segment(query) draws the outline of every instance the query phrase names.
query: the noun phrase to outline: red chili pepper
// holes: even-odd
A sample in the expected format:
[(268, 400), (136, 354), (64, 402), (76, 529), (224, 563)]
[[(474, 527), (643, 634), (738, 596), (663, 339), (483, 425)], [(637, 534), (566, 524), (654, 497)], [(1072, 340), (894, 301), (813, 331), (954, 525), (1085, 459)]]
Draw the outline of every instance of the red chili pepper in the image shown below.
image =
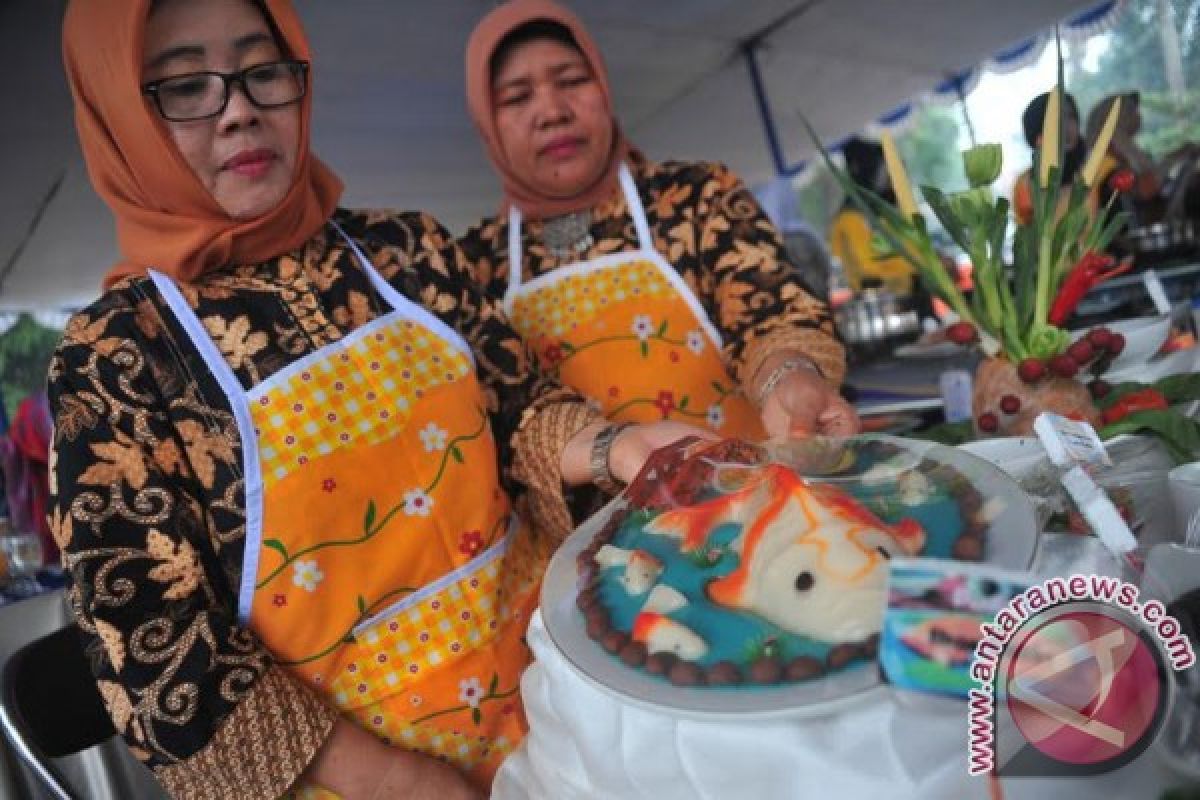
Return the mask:
[(1104, 424), (1112, 424), (1137, 411), (1156, 410), (1167, 410), (1169, 405), (1164, 395), (1151, 387), (1126, 394), (1110, 407), (1103, 412), (1102, 416)]
[(1127, 193), (1132, 190), (1136, 182), (1136, 176), (1132, 170), (1125, 168), (1117, 171), (1110, 177), (1109, 182), (1110, 187), (1115, 191), (1122, 194)]
[(1066, 276), (1048, 314), (1048, 323), (1057, 326), (1061, 326), (1084, 298), (1094, 287), (1132, 268), (1132, 260), (1128, 259), (1115, 268), (1109, 269), (1116, 263), (1112, 256), (1090, 252), (1082, 257)]
[(1090, 289), (1093, 275), (1113, 262), (1111, 258), (1092, 252), (1084, 255), (1068, 273), (1061, 286), (1048, 314), (1048, 320), (1050, 324), (1058, 326), (1063, 324)]

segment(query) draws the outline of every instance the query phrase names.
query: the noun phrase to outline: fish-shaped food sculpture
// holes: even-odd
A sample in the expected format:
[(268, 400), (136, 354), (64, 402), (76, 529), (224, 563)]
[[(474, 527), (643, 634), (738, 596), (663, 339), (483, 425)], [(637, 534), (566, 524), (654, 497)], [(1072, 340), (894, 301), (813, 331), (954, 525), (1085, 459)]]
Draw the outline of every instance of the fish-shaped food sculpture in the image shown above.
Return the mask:
[(667, 614), (684, 608), (688, 603), (686, 596), (678, 590), (664, 584), (658, 584), (652, 588), (642, 608), (643, 611)]
[(642, 611), (635, 618), (632, 630), (632, 639), (645, 645), (648, 653), (667, 652), (689, 661), (695, 661), (703, 657), (708, 651), (707, 645), (703, 639), (688, 627), (660, 613), (649, 611)]
[(656, 583), (664, 568), (662, 562), (651, 553), (640, 549), (630, 550), (620, 548), (605, 544), (596, 554), (595, 561), (600, 567), (625, 566), (620, 581), (630, 595), (640, 595), (649, 591)]
[(918, 522), (907, 518), (894, 525), (884, 523), (846, 492), (827, 484), (809, 484), (784, 466), (770, 464), (739, 489), (696, 505), (664, 512), (646, 526), (647, 532), (676, 538), (685, 551), (703, 548), (711, 531), (730, 522), (741, 524), (741, 530), (730, 546), (741, 558), (733, 572), (709, 582), (706, 589), (709, 599), (724, 607), (753, 612), (790, 632), (829, 642), (859, 641), (880, 630), (886, 597), (887, 562), (893, 555), (916, 555), (924, 544), (925, 534)]

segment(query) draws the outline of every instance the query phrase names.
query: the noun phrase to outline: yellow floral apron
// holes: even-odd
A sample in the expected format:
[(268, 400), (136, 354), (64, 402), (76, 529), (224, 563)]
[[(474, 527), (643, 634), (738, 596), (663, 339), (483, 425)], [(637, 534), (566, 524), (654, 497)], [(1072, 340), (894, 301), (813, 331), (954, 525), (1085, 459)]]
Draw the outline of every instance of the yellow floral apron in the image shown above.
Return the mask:
[[(246, 546), (237, 613), (278, 660), (360, 725), (393, 745), (446, 758), (486, 789), (504, 756), (520, 741), (526, 728), (518, 692), (518, 677), (531, 659), (523, 638), (548, 550), (515, 520), (499, 481), (496, 450), (469, 348), (455, 331), (389, 286), (350, 238), (345, 238), (390, 311), (333, 344), (317, 350), (246, 392), (174, 282), (155, 272), (152, 278), (220, 383), (234, 410), (242, 443), (246, 501)], [(301, 797), (329, 797), (327, 791), (303, 789)]]
[(522, 277), (521, 214), (514, 206), (509, 217), (509, 282), (503, 303), (513, 325), (534, 350), (544, 370), (585, 395), (610, 419), (640, 422), (673, 418), (708, 427), (723, 435), (756, 440), (764, 436), (758, 412), (737, 387), (723, 360), (721, 336), (685, 280), (655, 249), (641, 200), (627, 166), (620, 170), (620, 183), (639, 238), (639, 249), (561, 266), (524, 284)]

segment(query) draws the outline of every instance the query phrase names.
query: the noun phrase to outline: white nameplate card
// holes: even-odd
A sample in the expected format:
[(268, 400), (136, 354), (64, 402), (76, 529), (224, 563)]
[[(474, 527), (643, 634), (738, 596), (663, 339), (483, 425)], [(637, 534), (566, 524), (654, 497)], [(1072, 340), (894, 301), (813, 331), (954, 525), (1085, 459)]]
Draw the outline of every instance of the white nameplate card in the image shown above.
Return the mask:
[(1136, 548), (1137, 542), (1131, 530), (1107, 494), (1100, 488), (1086, 471), (1088, 467), (1111, 466), (1112, 462), (1094, 428), (1088, 423), (1069, 420), (1059, 415), (1044, 412), (1035, 420), (1034, 429), (1042, 442), (1050, 459), (1062, 472), (1060, 481), (1089, 525), (1108, 550), (1118, 556), (1123, 556)]

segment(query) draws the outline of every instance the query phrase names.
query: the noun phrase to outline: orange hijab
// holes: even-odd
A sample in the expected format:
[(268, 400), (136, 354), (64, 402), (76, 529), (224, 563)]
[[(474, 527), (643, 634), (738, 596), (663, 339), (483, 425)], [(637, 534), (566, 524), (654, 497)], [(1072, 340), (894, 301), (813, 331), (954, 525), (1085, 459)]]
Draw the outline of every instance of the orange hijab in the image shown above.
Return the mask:
[[(233, 220), (220, 208), (178, 152), (160, 117), (141, 92), (142, 49), (150, 0), (71, 0), (63, 26), (64, 63), (74, 99), (76, 125), (92, 184), (114, 214), (121, 260), (105, 275), (105, 288), (126, 275), (143, 274), (150, 266), (186, 283), (209, 270), (229, 264), (259, 263), (295, 249), (317, 233), (333, 212), (343, 187), (339, 179), (308, 151), (312, 90), (303, 99), (300, 149), (292, 188), (274, 210), (251, 220)], [(283, 41), (280, 45), (296, 59), (309, 60), (309, 46), (290, 0), (264, 0), (264, 4)]]
[(617, 121), (613, 117), (613, 143), (606, 169), (592, 186), (570, 198), (558, 198), (546, 195), (514, 171), (500, 144), (495, 124), (490, 72), (492, 59), (499, 45), (506, 36), (530, 22), (544, 20), (555, 22), (567, 30), (588, 62), (603, 93), (612, 117), (612, 106), (607, 72), (601, 55), (593, 40), (577, 17), (568, 10), (550, 0), (510, 0), (501, 4), (481, 20), (471, 35), (466, 50), (466, 87), (469, 111), (482, 137), (488, 154), (502, 181), (506, 205), (514, 205), (526, 215), (536, 219), (556, 216), (596, 206), (618, 189), (618, 171), (630, 149)]

